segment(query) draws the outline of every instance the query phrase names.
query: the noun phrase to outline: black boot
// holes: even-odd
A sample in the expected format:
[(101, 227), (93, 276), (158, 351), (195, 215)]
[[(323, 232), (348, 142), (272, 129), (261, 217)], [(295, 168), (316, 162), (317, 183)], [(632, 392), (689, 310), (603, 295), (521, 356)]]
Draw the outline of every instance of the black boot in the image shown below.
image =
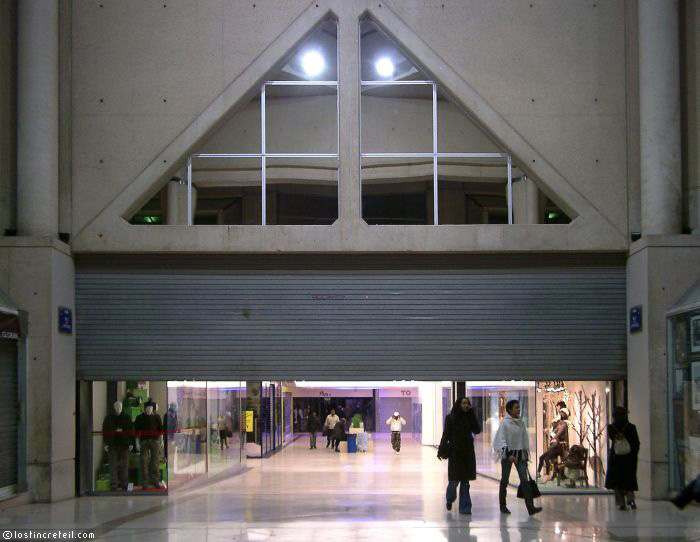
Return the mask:
[(505, 504), (501, 504), (500, 507), (500, 512), (503, 514), (511, 514), (510, 510), (509, 510)]

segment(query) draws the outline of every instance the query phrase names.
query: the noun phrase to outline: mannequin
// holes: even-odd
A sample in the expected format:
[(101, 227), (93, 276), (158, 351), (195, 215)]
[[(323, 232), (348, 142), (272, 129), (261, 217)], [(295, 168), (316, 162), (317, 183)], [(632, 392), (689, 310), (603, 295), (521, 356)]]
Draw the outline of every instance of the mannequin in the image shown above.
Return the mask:
[(141, 468), (143, 481), (143, 489), (148, 489), (149, 487), (162, 488), (166, 486), (160, 481), (159, 465), (163, 433), (163, 426), (160, 417), (155, 411), (155, 405), (153, 401), (149, 399), (145, 404), (145, 411), (136, 418), (135, 423), (136, 433), (139, 439), (140, 447)]
[(133, 450), (133, 428), (131, 419), (123, 410), (123, 405), (119, 400), (113, 404), (113, 411), (106, 416), (103, 422), (104, 449), (108, 455), (111, 483), (111, 489), (114, 491), (127, 489), (128, 483), (128, 453)]

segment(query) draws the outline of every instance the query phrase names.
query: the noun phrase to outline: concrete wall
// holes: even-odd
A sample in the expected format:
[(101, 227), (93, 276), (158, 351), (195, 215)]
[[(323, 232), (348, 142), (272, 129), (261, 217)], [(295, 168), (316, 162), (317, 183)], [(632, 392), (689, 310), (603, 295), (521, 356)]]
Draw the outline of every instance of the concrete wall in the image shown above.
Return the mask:
[(631, 422), (637, 425), (641, 443), (638, 477), (641, 495), (648, 498), (666, 498), (668, 494), (668, 395), (667, 391), (668, 373), (666, 312), (700, 277), (700, 238), (696, 236), (686, 236), (662, 237), (644, 238), (633, 245), (627, 267), (627, 286), (628, 308), (638, 305), (642, 305), (643, 317), (642, 331), (628, 335), (628, 400)]
[(27, 456), (27, 473), (29, 490), (34, 501), (54, 501), (74, 496), (75, 483), (75, 335), (58, 332), (58, 306), (74, 309), (74, 280), (73, 261), (67, 246), (49, 239), (19, 237), (4, 238), (0, 246), (0, 287), (10, 295), (21, 308), (29, 313), (29, 329), (27, 339)]
[(683, 216), (683, 227), (695, 234), (700, 233), (700, 156), (700, 81), (700, 70), (698, 66), (700, 59), (700, 10), (696, 1), (688, 0), (681, 3), (681, 85), (683, 112), (682, 138), (683, 142), (683, 193), (684, 197)]
[(0, 7), (0, 234), (4, 234), (5, 229), (15, 229), (16, 223), (16, 95), (16, 0), (0, 0)]
[[(627, 245), (627, 156), (626, 3), (622, 0), (594, 4), (554, 0), (538, 2), (472, 0), (469, 4), (432, 2), (347, 3), (340, 0), (269, 2), (185, 1), (168, 4), (106, 0), (100, 4), (78, 0), (73, 9), (73, 231), (76, 251), (145, 250), (340, 251), (488, 250), (624, 250)], [(357, 89), (357, 18), (367, 8), (452, 96), (493, 133), (493, 139), (513, 153), (531, 178), (541, 179), (542, 187), (570, 216), (583, 215), (571, 225), (560, 227), (443, 226), (438, 234), (429, 228), (366, 227), (359, 217), (358, 142), (360, 135)], [(278, 227), (273, 237), (260, 227), (206, 227), (191, 231), (183, 227), (128, 227), (120, 217), (137, 208), (167, 178), (179, 169), (185, 156), (215, 131), (227, 114), (256, 93), (259, 84), (320, 19), (332, 12), (339, 17), (341, 154), (339, 223), (323, 232), (296, 226)]]

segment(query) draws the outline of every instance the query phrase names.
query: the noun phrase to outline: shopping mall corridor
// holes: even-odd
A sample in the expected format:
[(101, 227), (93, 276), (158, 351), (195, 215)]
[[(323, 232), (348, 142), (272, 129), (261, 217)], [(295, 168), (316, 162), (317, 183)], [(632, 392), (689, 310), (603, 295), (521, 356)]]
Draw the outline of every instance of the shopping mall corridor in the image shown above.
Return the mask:
[(1, 530), (79, 529), (94, 532), (98, 539), (120, 541), (280, 541), (416, 541), (425, 542), (490, 541), (675, 541), (700, 540), (700, 515), (695, 505), (680, 513), (670, 503), (639, 500), (637, 512), (616, 510), (611, 496), (548, 496), (541, 499), (543, 513), (531, 518), (510, 489), (509, 498), (510, 516), (501, 516), (497, 504), (497, 483), (482, 477), (472, 484), (473, 516), (460, 516), (455, 505), (451, 513), (445, 510), (444, 495), (447, 464), (436, 460), (435, 449), (418, 445), (405, 434), (401, 454), (393, 454), (387, 436), (379, 436), (371, 453), (341, 454), (325, 448), (325, 439), (319, 438), (319, 449), (309, 450), (307, 437), (298, 439), (278, 454), (263, 460), (249, 460), (246, 471), (228, 479), (165, 497), (147, 496), (119, 497), (85, 497), (49, 505), (40, 504), (11, 508), (0, 513)]

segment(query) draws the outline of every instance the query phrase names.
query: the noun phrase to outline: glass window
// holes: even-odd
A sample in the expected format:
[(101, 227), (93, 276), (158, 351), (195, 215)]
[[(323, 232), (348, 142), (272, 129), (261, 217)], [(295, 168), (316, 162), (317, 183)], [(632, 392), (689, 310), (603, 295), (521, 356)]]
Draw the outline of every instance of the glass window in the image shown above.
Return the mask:
[(270, 154), (286, 153), (338, 154), (337, 98), (337, 85), (306, 85), (298, 86), (267, 84), (265, 88), (265, 151)]
[(199, 225), (209, 224), (216, 225), (247, 225), (262, 224), (262, 197), (261, 158), (224, 157), (215, 155), (213, 156), (196, 156), (192, 158), (192, 177), (193, 223)]
[(369, 19), (361, 22), (362, 200), (363, 219), (369, 224), (507, 224), (512, 222), (512, 202), (511, 197), (512, 170), (510, 158), (471, 118), (453, 104), (428, 76)]
[(266, 162), (266, 223), (281, 225), (301, 224), (306, 225), (331, 225), (338, 217), (338, 166), (336, 158), (315, 158), (292, 157), (288, 158), (268, 158)]
[(433, 223), (433, 158), (407, 157), (395, 158), (362, 158), (362, 211), (364, 220), (369, 224), (424, 225)]
[(362, 109), (362, 153), (433, 153), (433, 107), (432, 84), (420, 85), (363, 85), (361, 105)]
[(500, 157), (438, 158), (438, 215), (440, 224), (508, 224), (508, 171), (506, 159)]
[[(611, 383), (606, 381), (550, 381), (546, 382), (467, 382), (467, 394), (471, 399), (477, 414), (483, 424), (483, 432), (475, 441), (478, 473), (500, 479), (500, 462), (496, 460), (492, 447), (494, 437), (506, 413), (505, 406), (513, 398), (521, 403), (521, 416), (527, 425), (532, 453), (530, 473), (535, 476), (542, 492), (577, 491), (603, 488), (607, 463), (607, 427), (611, 405)], [(519, 483), (517, 473), (511, 471), (510, 483), (516, 487)]]
[(84, 436), (90, 439), (92, 454), (92, 488), (95, 493), (126, 494), (137, 492), (166, 492), (180, 488), (189, 482), (228, 469), (239, 468), (243, 463), (242, 448), (246, 438), (241, 432), (241, 405), (245, 383), (236, 382), (160, 381), (100, 381), (92, 383), (92, 434)]
[(669, 366), (670, 392), (669, 420), (672, 436), (669, 453), (671, 474), (671, 488), (680, 489), (694, 479), (700, 471), (700, 310), (694, 310), (677, 316), (668, 320), (669, 348), (670, 353)]

